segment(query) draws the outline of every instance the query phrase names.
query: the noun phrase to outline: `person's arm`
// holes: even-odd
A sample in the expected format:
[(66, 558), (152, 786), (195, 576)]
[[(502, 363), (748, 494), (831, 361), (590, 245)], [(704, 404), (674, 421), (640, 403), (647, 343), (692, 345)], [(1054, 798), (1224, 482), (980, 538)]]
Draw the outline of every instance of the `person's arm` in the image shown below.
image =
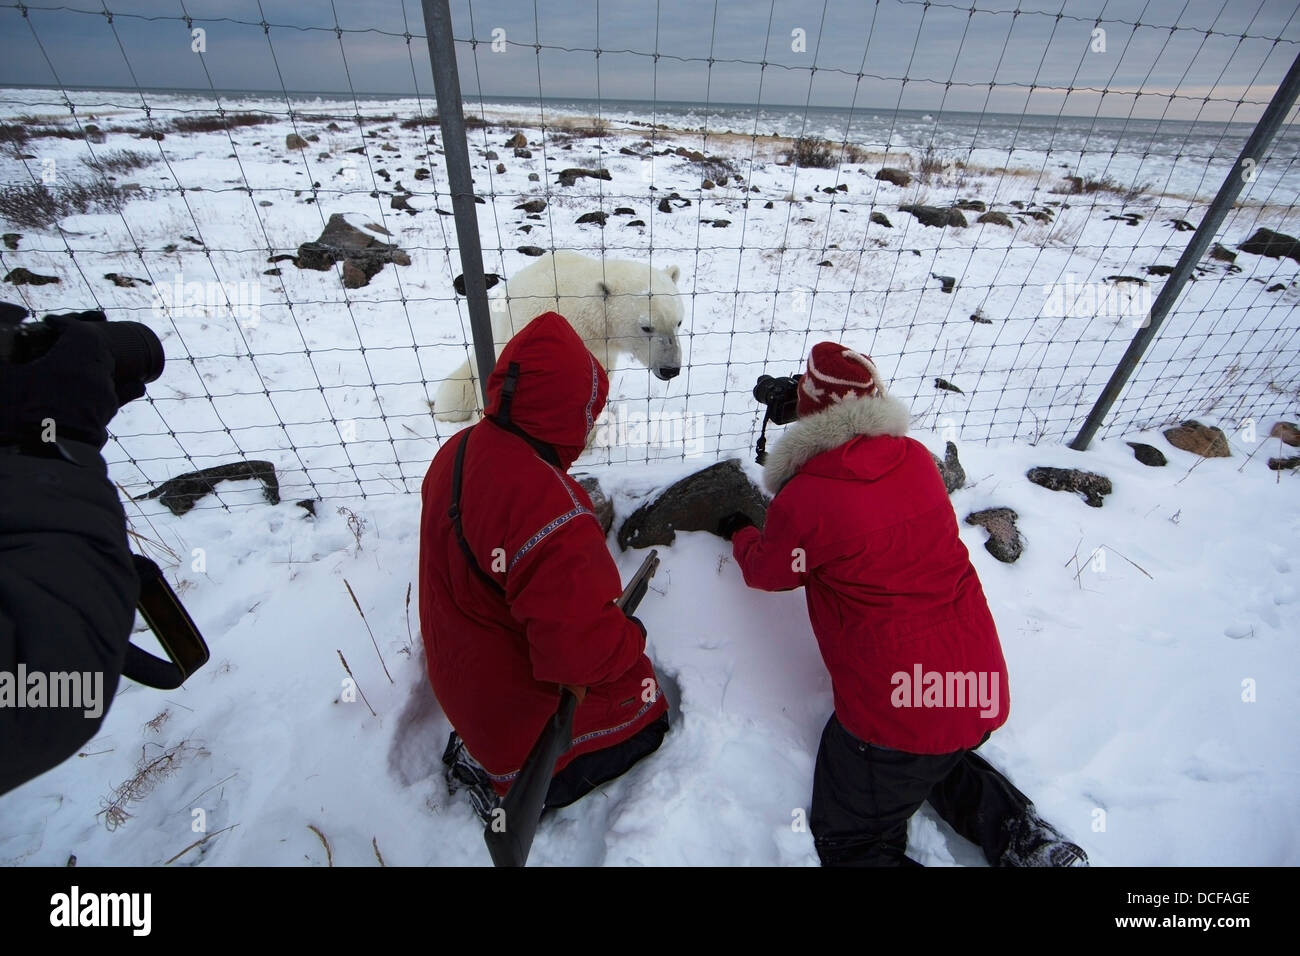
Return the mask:
[(622, 590), (619, 575), (598, 522), (589, 512), (578, 512), (548, 532), (524, 554), (513, 558), (507, 573), (507, 598), (512, 615), (525, 626), (534, 676), (537, 680), (578, 687), (594, 686), (613, 681), (635, 665), (645, 648), (644, 629), (616, 605)]
[(138, 583), (126, 536), (124, 514), (115, 489), (107, 479), (105, 462), (93, 445), (64, 440), (63, 446), (80, 464), (57, 457), (38, 457), (0, 446), (0, 671), (8, 675), (15, 693), (25, 693), (27, 688), (16, 686), (20, 664), (25, 674), (77, 674), (79, 686), (93, 697), (78, 707), (0, 708), (0, 794), (10, 790), (70, 757), (98, 731), (116, 688), (134, 618)]
[(752, 525), (739, 528), (732, 536), (733, 555), (742, 572), (746, 584), (750, 587), (768, 591), (792, 590), (803, 585), (810, 567), (807, 546), (780, 494), (771, 503), (767, 511), (764, 528), (761, 532)]

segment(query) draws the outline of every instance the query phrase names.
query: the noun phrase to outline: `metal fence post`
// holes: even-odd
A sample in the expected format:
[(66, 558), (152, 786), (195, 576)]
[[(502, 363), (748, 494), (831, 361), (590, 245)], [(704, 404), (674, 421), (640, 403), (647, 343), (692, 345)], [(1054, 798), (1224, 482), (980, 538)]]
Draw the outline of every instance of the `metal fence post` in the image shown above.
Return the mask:
[(467, 300), (480, 388), (485, 408), (487, 382), (496, 360), (479, 233), (449, 4), (449, 0), (421, 0), (435, 89), (435, 94)]
[(1076, 450), (1085, 450), (1164, 321), (1187, 281), (1193, 268), (1206, 252), (1214, 235), (1246, 182), (1244, 171), (1257, 165), (1283, 123), (1287, 113), (1300, 95), (1300, 56), (1297, 56), (1225, 179), (1221, 187), (1150, 310), (1147, 320), (1131, 342), (1077, 435), (1068, 446)]

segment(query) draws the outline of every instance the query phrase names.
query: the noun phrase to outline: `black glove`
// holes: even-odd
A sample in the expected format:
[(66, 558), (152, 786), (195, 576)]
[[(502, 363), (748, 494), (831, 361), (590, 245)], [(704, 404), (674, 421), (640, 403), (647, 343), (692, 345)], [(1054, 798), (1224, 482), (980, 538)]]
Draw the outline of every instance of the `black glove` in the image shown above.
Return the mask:
[(648, 639), (648, 632), (646, 627), (642, 621), (638, 617), (631, 615), (627, 615), (628, 619), (638, 627), (642, 634), (643, 642), (643, 647)]
[(735, 532), (745, 527), (754, 526), (754, 522), (749, 516), (742, 512), (735, 512), (723, 518), (719, 523), (716, 530), (717, 534), (727, 540), (731, 540)]
[(53, 420), (53, 438), (85, 442), (101, 449), (107, 440), (106, 427), (122, 404), (114, 383), (114, 357), (103, 336), (86, 327), (81, 319), (68, 316), (49, 316), (46, 321), (60, 333), (48, 352), (29, 362), (0, 364), (0, 444), (40, 444), (47, 419)]

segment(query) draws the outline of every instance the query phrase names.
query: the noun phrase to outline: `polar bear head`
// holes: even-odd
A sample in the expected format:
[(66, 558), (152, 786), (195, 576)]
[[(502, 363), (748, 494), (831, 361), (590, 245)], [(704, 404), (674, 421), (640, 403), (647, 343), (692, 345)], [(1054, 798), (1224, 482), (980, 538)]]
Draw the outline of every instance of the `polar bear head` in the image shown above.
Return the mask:
[(681, 273), (676, 265), (663, 269), (655, 269), (643, 263), (607, 260), (599, 288), (605, 299), (606, 329), (609, 346), (633, 357), (648, 367), (657, 378), (666, 381), (680, 374), (682, 358), (678, 332), (684, 318), (677, 282)]

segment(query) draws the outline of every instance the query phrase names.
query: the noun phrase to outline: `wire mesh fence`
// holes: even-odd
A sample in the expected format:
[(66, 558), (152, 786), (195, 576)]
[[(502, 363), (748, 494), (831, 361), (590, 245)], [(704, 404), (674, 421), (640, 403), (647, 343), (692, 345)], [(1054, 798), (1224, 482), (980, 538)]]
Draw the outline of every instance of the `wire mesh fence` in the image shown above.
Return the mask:
[[(1226, 176), (1241, 175), (1244, 191), (1100, 432), (1115, 435), (1201, 415), (1235, 427), (1294, 412), (1300, 395), (1299, 169), (1295, 107), (1269, 153), (1237, 170), (1237, 154), (1300, 49), (1300, 13), (1292, 2), (982, 2), (520, 3), (476, 1), (451, 3), (486, 272), (506, 278), (492, 290), (494, 315), (518, 317), (563, 287), (601, 319), (583, 334), (611, 371), (611, 402), (584, 463), (744, 455), (763, 417), (751, 391), (758, 375), (797, 373), (811, 345), (827, 337), (872, 354), (891, 391), (912, 405), (915, 426), (951, 440), (1066, 441), (1079, 427)], [(117, 3), (90, 8), (0, 2), (4, 54), (1, 266), (15, 297), (37, 312), (94, 308), (151, 325), (165, 340), (167, 373), (114, 421), (108, 455), (116, 480), (134, 496), (181, 474), (239, 459), (271, 462), (282, 498), (324, 498), (415, 491), (436, 446), (461, 424), (438, 419), (440, 385), (473, 356), (466, 301), (453, 282), (462, 273), (420, 6), (414, 3)], [(614, 262), (631, 260), (676, 286), (680, 315), (623, 270)], [(227, 484), (199, 506), (255, 501), (262, 492)], [(545, 254), (570, 249), (595, 261), (580, 267)]]

